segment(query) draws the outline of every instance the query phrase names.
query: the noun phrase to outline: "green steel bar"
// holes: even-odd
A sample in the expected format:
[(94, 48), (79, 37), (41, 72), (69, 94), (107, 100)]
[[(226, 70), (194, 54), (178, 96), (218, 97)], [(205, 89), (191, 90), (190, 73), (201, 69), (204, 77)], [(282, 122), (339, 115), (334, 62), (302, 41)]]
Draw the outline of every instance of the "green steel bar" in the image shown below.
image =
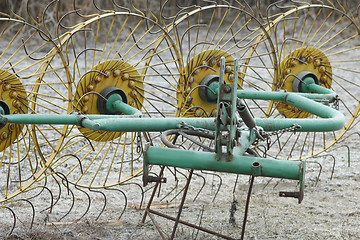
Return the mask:
[(336, 95), (336, 93), (330, 89), (323, 87), (315, 83), (314, 79), (310, 77), (308, 77), (303, 80), (305, 84), (301, 84), (301, 91), (304, 93), (312, 93), (323, 94)]
[(215, 153), (175, 149), (156, 147), (149, 147), (144, 156), (144, 163), (145, 169), (149, 164), (158, 165), (163, 165), (184, 168), (189, 168), (193, 169), (215, 171), (249, 175), (291, 179), (303, 181), (305, 166), (304, 162), (300, 161), (292, 161), (272, 159), (251, 157), (247, 156), (234, 155), (232, 161), (216, 161), (216, 155)]
[(345, 123), (345, 118), (343, 114), (336, 110), (322, 104), (306, 98), (296, 93), (282, 92), (272, 92), (256, 91), (238, 90), (237, 96), (242, 99), (258, 99), (267, 100), (282, 101), (287, 103), (292, 106), (298, 107), (300, 109), (318, 116), (322, 119), (305, 119), (301, 118), (279, 119), (255, 119), (257, 125), (263, 127), (265, 131), (273, 131), (282, 129), (290, 127), (296, 124), (300, 125), (301, 127), (300, 131), (332, 131), (341, 129)]
[(122, 97), (118, 94), (112, 94), (107, 100), (106, 105), (106, 109), (111, 113), (115, 113), (120, 112), (126, 115), (139, 115), (143, 114), (137, 109), (123, 102)]

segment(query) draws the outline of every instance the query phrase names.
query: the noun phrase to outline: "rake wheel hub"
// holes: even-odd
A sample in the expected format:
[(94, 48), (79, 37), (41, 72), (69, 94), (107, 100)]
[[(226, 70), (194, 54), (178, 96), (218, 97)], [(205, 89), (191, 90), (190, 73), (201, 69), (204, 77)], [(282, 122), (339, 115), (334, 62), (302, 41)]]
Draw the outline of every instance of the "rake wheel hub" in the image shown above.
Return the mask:
[[(143, 101), (144, 91), (142, 79), (136, 69), (128, 63), (118, 60), (111, 60), (99, 64), (86, 73), (78, 85), (73, 103), (77, 112), (80, 112), (84, 114), (104, 114), (98, 105), (98, 100), (102, 95), (101, 93), (106, 89), (117, 89), (122, 92), (122, 97), (126, 99), (126, 103), (135, 108), (141, 109)], [(107, 141), (118, 138), (123, 132), (109, 133), (104, 137), (102, 133), (101, 131), (97, 132), (90, 131), (85, 128), (79, 127), (79, 130), (87, 137), (92, 140), (101, 141)], [(102, 138), (100, 140), (99, 137), (102, 134)]]
[[(5, 115), (10, 114), (23, 114), (28, 112), (28, 102), (24, 87), (19, 79), (13, 74), (6, 71), (0, 70), (0, 98), (1, 106), (5, 112)], [(0, 152), (3, 151), (13, 143), (18, 137), (22, 130), (24, 126), (23, 124), (0, 124)]]
[[(277, 89), (281, 89), (290, 92), (299, 91), (295, 88), (294, 90), (294, 85), (297, 81), (296, 76), (304, 72), (308, 72), (313, 74), (313, 78), (319, 81), (315, 83), (330, 89), (332, 81), (332, 69), (329, 61), (327, 57), (323, 52), (316, 48), (312, 47), (305, 47), (297, 49), (289, 54), (280, 64), (280, 81), (277, 86)], [(313, 114), (306, 112), (282, 102), (279, 102), (277, 106), (278, 111), (283, 115), (288, 118), (307, 118)]]
[(232, 77), (233, 61), (233, 57), (225, 52), (220, 50), (206, 50), (195, 56), (185, 68), (185, 73), (184, 78), (180, 79), (177, 91), (177, 99), (179, 108), (177, 114), (186, 117), (205, 117), (207, 116), (212, 117), (216, 116), (215, 112), (217, 108), (216, 101), (209, 101), (206, 96), (207, 87), (200, 87), (204, 85), (204, 81), (207, 83), (218, 79), (220, 72), (220, 59), (223, 55), (226, 60), (225, 80), (227, 84), (231, 84), (233, 80)]

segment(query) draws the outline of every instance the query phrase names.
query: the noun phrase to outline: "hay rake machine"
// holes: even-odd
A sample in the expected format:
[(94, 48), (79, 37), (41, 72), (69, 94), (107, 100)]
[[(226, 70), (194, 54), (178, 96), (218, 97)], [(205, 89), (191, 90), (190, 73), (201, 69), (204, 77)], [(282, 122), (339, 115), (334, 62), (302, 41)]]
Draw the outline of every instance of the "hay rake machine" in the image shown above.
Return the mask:
[[(178, 222), (224, 238), (233, 238), (199, 226), (181, 220), (180, 217), (193, 174), (204, 175), (208, 171), (250, 175), (251, 179), (241, 238), (244, 234), (248, 204), (254, 177), (262, 176), (300, 181), (296, 191), (280, 192), (280, 196), (297, 198), (300, 204), (304, 195), (304, 177), (306, 160), (328, 149), (356, 124), (360, 105), (357, 97), (360, 87), (356, 80), (359, 70), (354, 62), (359, 62), (359, 6), (352, 12), (347, 6), (335, 5), (329, 1), (313, 3), (277, 2), (264, 9), (252, 7), (244, 1), (237, 1), (233, 4), (207, 1), (185, 6), (167, 1), (159, 7), (146, 2), (142, 9), (131, 2), (120, 6), (114, 1), (109, 5), (93, 2), (93, 9), (80, 10), (75, 0), (71, 5), (75, 8), (63, 10), (66, 4), (59, 1), (51, 1), (36, 18), (28, 1), (28, 15), (23, 17), (11, 10), (0, 15), (0, 57), (0, 162), (1, 176), (0, 201), (2, 209), (16, 215), (11, 204), (23, 201), (29, 204), (41, 194), (51, 194), (51, 208), (60, 200), (60, 193), (55, 201), (48, 182), (53, 181), (67, 191), (96, 192), (103, 195), (115, 188), (127, 197), (120, 187), (136, 185), (144, 191), (137, 181), (141, 177), (144, 186), (156, 182), (143, 217), (159, 215), (175, 222), (170, 238), (175, 238)], [(175, 171), (186, 175), (186, 184), (181, 191), (183, 195), (176, 218), (150, 209), (158, 188), (167, 180), (163, 172), (174, 167)], [(170, 237), (158, 230), (163, 238)], [(182, 173), (180, 169), (192, 169)]]

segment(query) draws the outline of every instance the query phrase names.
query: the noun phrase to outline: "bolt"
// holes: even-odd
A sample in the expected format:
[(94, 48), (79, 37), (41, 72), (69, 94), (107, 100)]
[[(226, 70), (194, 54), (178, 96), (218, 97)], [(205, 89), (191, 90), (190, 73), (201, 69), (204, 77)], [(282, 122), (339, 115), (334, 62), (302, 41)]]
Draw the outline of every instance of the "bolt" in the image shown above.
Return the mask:
[(128, 84), (128, 87), (133, 88), (135, 88), (135, 84), (136, 86), (135, 81), (131, 80), (130, 80)]
[(316, 59), (314, 62), (314, 66), (316, 67), (320, 66), (321, 63), (319, 59)]
[(320, 80), (322, 82), (326, 82), (327, 80), (327, 76), (325, 75), (321, 75)]
[(87, 95), (82, 98), (84, 102), (90, 101), (89, 100), (89, 96)]
[(15, 99), (12, 104), (15, 108), (19, 108), (21, 104), (21, 102), (19, 100)]
[(198, 74), (199, 73), (199, 69), (196, 69), (194, 72), (194, 74)]
[(202, 111), (201, 110), (197, 110), (195, 114), (198, 118), (199, 117), (202, 115)]
[(230, 76), (230, 80), (233, 81), (234, 81), (234, 75), (232, 73)]
[(291, 68), (290, 70), (289, 68), (285, 70), (285, 75), (287, 75), (291, 73)]
[(129, 80), (130, 77), (128, 73), (124, 73), (126, 74), (123, 74), (122, 79), (125, 80)]
[(14, 123), (10, 123), (8, 127), (8, 128), (10, 132), (14, 131), (15, 127), (15, 124)]
[(191, 83), (195, 82), (194, 81), (194, 78), (190, 78), (189, 81)]
[(102, 80), (102, 74), (101, 76), (100, 74), (95, 77), (95, 82), (98, 83)]
[(231, 66), (226, 66), (225, 69), (225, 73), (227, 73), (231, 72), (231, 68), (232, 70)]
[(3, 84), (3, 90), (6, 91), (10, 90), (11, 88), (11, 84), (7, 83)]
[(134, 90), (132, 90), (130, 94), (131, 97), (136, 98), (137, 98), (137, 92)]
[(89, 84), (87, 87), (88, 92), (89, 91), (92, 91), (94, 89), (94, 85), (93, 84)]
[(191, 88), (190, 87), (187, 89), (187, 93), (190, 93), (191, 92)]
[(325, 73), (326, 69), (325, 66), (320, 66), (319, 69), (320, 74), (321, 73)]
[(205, 61), (203, 61), (202, 64), (203, 66), (207, 66), (207, 62)]
[(10, 98), (16, 98), (18, 95), (19, 94), (15, 91), (11, 91), (9, 94)]
[(210, 63), (212, 65), (210, 66), (214, 66), (217, 62), (216, 59), (212, 59)]
[(7, 132), (3, 132), (1, 135), (1, 140), (6, 140), (8, 137), (8, 133)]
[(226, 93), (230, 93), (231, 91), (231, 87), (228, 85), (224, 85), (224, 92)]
[(130, 106), (135, 107), (135, 101), (130, 101), (129, 104)]
[(107, 70), (104, 72), (107, 78), (108, 77), (111, 75), (111, 71), (109, 70)]
[(115, 77), (117, 77), (121, 75), (121, 71), (118, 69), (116, 69), (116, 71), (115, 69), (113, 73)]
[(294, 60), (290, 62), (290, 67), (295, 67), (297, 65), (297, 61), (295, 60)]
[(192, 97), (189, 96), (187, 99), (187, 103), (191, 103), (192, 101)]
[(309, 56), (307, 60), (308, 63), (310, 63), (314, 61), (314, 57), (313, 56)]

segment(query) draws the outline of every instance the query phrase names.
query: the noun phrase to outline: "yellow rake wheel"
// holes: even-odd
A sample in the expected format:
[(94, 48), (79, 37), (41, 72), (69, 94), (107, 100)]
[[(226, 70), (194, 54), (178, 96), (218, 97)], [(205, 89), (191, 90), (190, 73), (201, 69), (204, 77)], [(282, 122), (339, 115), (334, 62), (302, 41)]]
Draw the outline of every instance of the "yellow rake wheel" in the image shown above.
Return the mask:
[[(7, 114), (67, 114), (67, 91), (61, 92), (67, 89), (67, 81), (56, 84), (56, 90), (50, 95), (43, 91), (51, 86), (51, 82), (57, 78), (58, 72), (64, 72), (64, 65), (59, 57), (55, 42), (36, 24), (32, 25), (19, 18), (12, 18), (4, 15), (0, 20), (0, 43), (1, 47), (0, 62), (0, 104)], [(7, 202), (21, 193), (31, 190), (34, 183), (38, 181), (42, 184), (40, 178), (46, 170), (52, 159), (54, 154), (61, 144), (62, 135), (66, 132), (66, 128), (51, 126), (19, 124), (8, 124), (1, 124), (0, 135), (0, 203)], [(55, 142), (52, 134), (54, 130), (60, 132)], [(54, 50), (49, 52), (49, 48)]]
[[(66, 101), (71, 103), (68, 111), (88, 115), (101, 113), (96, 104), (99, 97), (104, 89), (115, 88), (122, 92), (123, 101), (139, 110), (148, 117), (164, 115), (167, 106), (157, 108), (152, 96), (162, 94), (153, 90), (161, 87), (155, 82), (164, 77), (159, 73), (165, 64), (166, 58), (171, 57), (173, 45), (164, 40), (165, 32), (156, 22), (142, 15), (126, 12), (110, 12), (99, 15), (94, 15), (73, 27), (61, 40), (62, 55), (66, 58), (71, 83), (71, 87), (67, 90), (72, 94)], [(142, 170), (142, 163), (143, 149), (147, 142), (156, 141), (157, 134), (142, 132), (117, 132), (95, 131), (71, 125), (65, 135), (63, 143), (51, 165), (52, 171), (58, 173), (70, 183), (83, 187), (100, 188), (112, 186), (122, 183), (140, 174)]]
[[(276, 140), (272, 142), (270, 149), (267, 154), (275, 158), (296, 159), (304, 159), (316, 155), (329, 148), (341, 138), (351, 127), (358, 114), (360, 108), (358, 94), (360, 87), (357, 79), (360, 72), (357, 66), (360, 60), (359, 29), (350, 13), (337, 9), (333, 6), (305, 4), (297, 6), (281, 7), (281, 11), (286, 11), (269, 24), (268, 30), (275, 45), (278, 62), (276, 77), (271, 84), (267, 82), (258, 84), (268, 91), (275, 91), (279, 90), (292, 91), (294, 78), (301, 72), (307, 71), (315, 74), (319, 85), (331, 89), (339, 95), (339, 101), (332, 105), (337, 108), (346, 116), (346, 124), (342, 130), (328, 133), (291, 133), (287, 132), (279, 133)], [(283, 103), (271, 102), (266, 105), (259, 105), (259, 110), (264, 113), (262, 117), (275, 118), (287, 117), (292, 118), (314, 118), (315, 116)]]
[[(168, 106), (169, 116), (184, 117), (215, 117), (216, 102), (204, 100), (200, 95), (199, 90), (205, 81), (216, 80), (220, 70), (220, 58), (224, 56), (226, 60), (225, 81), (230, 85), (235, 79), (238, 83), (238, 88), (252, 86), (257, 82), (272, 79), (274, 70), (269, 67), (275, 60), (274, 49), (265, 30), (257, 19), (243, 9), (227, 5), (207, 5), (209, 6), (186, 8), (179, 12), (173, 19), (173, 23), (168, 25), (168, 32), (170, 36), (174, 40), (176, 49), (180, 57), (176, 59), (178, 74), (174, 75), (175, 69), (171, 65), (164, 70), (164, 76), (168, 76), (161, 85), (161, 90), (163, 94), (156, 96), (159, 102), (166, 102)], [(233, 62), (235, 58), (239, 59), (240, 66), (238, 79), (233, 78)], [(202, 139), (198, 139), (202, 146), (212, 146), (213, 142)], [(187, 144), (185, 140), (181, 147), (199, 149), (191, 143)], [(250, 108), (259, 109), (250, 101), (246, 101)], [(257, 74), (258, 70), (265, 74)]]

